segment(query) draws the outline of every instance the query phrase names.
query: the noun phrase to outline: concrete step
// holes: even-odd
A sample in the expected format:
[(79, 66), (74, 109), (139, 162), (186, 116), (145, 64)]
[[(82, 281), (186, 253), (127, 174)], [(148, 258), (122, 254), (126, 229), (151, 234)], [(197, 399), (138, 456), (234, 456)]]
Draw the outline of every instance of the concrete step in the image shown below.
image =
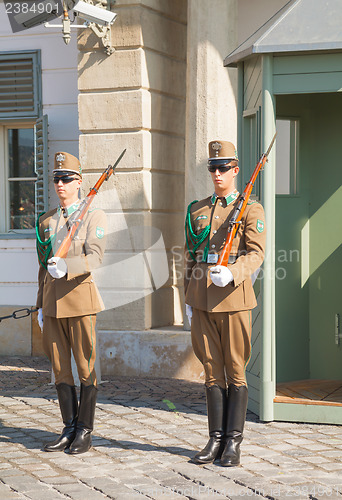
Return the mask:
[(142, 331), (114, 331), (98, 330), (97, 334), (98, 354), (100, 355), (102, 376), (109, 375), (141, 377), (157, 377), (183, 379), (191, 381), (203, 381), (203, 367), (194, 354), (191, 343), (191, 335), (189, 331), (185, 331), (182, 326), (169, 326), (167, 327)]

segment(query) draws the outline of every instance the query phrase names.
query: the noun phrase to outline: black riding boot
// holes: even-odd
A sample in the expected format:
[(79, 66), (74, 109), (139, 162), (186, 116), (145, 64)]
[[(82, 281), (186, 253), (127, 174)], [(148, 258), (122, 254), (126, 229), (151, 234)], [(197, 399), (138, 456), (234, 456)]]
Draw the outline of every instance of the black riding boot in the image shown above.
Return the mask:
[(97, 393), (97, 388), (93, 385), (86, 386), (81, 383), (79, 411), (75, 438), (68, 451), (71, 454), (79, 454), (88, 451), (91, 446), (91, 433), (93, 430)]
[(243, 433), (248, 401), (248, 390), (246, 386), (235, 386), (234, 384), (230, 384), (228, 388), (228, 400), (227, 423), (225, 438), (225, 446), (221, 458), (221, 466), (236, 466), (240, 464), (240, 445), (243, 439)]
[(54, 441), (44, 445), (43, 449), (50, 452), (55, 451), (62, 451), (70, 446), (75, 437), (76, 433), (77, 414), (78, 404), (76, 390), (75, 386), (71, 386), (65, 383), (61, 383), (56, 385), (57, 394), (61, 413), (64, 425), (64, 428), (60, 436)]
[(199, 464), (206, 464), (214, 462), (216, 458), (220, 458), (223, 448), (224, 428), (226, 420), (226, 390), (217, 385), (213, 385), (206, 388), (207, 409), (209, 433), (210, 438), (206, 446), (198, 453), (194, 456), (193, 461)]

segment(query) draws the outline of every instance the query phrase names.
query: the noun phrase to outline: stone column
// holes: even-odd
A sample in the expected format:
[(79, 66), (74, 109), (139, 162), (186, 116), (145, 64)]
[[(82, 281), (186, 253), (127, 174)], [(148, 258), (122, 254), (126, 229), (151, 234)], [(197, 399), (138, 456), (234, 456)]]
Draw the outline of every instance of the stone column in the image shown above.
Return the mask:
[[(115, 51), (111, 56), (106, 55), (99, 40), (91, 30), (85, 30), (79, 34), (79, 103), (80, 157), (84, 172), (84, 195), (94, 183), (103, 169), (114, 162), (123, 149), (127, 150), (113, 177), (104, 184), (94, 202), (106, 211), (111, 233), (107, 241), (106, 260), (115, 259), (117, 266), (106, 266), (100, 275), (105, 284), (107, 295), (114, 294), (113, 304), (98, 316), (99, 342), (107, 359), (112, 359), (117, 366), (132, 365), (138, 369), (142, 362), (139, 358), (138, 337), (143, 338), (140, 334), (150, 329), (180, 323), (182, 319), (180, 291), (182, 282), (181, 267), (177, 262), (177, 251), (181, 260), (183, 243), (185, 124), (187, 3), (182, 0), (118, 0), (114, 6), (117, 18), (112, 28), (112, 41)], [(134, 333), (135, 341), (125, 346), (130, 332)], [(131, 294), (131, 300), (125, 302), (126, 293)]]
[(187, 88), (186, 145), (185, 194), (186, 205), (194, 199), (200, 199), (209, 195), (212, 191), (211, 179), (206, 168), (208, 153), (208, 143), (215, 139), (229, 140), (236, 144), (237, 132), (236, 104), (237, 98), (237, 70), (223, 67), (223, 60), (237, 46), (237, 0), (188, 0), (188, 26)]
[[(236, 48), (237, 32), (236, 26), (237, 18), (237, 9), (236, 0), (188, 0), (187, 67), (186, 136), (185, 183), (185, 209), (192, 200), (205, 198), (213, 192), (213, 188), (210, 175), (207, 170), (208, 144), (213, 139), (229, 140), (236, 145), (237, 141), (237, 70), (225, 68), (222, 61), (230, 52)], [(189, 329), (188, 320), (184, 314), (184, 328)]]

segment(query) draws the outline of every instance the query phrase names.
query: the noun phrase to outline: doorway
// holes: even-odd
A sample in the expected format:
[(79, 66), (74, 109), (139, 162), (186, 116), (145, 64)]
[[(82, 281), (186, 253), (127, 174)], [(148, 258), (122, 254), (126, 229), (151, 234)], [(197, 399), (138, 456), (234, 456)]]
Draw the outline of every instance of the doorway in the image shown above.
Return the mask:
[(276, 236), (276, 298), (276, 369), (277, 395), (274, 401), (303, 404), (342, 405), (342, 339), (340, 335), (340, 319), (342, 312), (342, 95), (338, 93), (282, 95), (276, 98), (278, 140), (277, 155)]

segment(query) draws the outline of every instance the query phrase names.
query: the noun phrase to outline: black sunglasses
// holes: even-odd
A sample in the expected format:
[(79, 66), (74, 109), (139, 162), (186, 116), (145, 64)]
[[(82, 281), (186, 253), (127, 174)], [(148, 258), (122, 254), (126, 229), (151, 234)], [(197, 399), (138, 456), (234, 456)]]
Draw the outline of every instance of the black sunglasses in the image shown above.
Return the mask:
[(216, 165), (208, 165), (208, 168), (209, 172), (214, 173), (217, 171), (215, 170), (219, 170), (220, 173), (225, 173), (229, 171), (230, 169), (234, 168), (234, 166)]
[(71, 182), (75, 180), (77, 180), (77, 178), (72, 176), (66, 176), (68, 175), (64, 176), (54, 177), (53, 182), (58, 185), (59, 181), (62, 181), (63, 184), (66, 184)]

